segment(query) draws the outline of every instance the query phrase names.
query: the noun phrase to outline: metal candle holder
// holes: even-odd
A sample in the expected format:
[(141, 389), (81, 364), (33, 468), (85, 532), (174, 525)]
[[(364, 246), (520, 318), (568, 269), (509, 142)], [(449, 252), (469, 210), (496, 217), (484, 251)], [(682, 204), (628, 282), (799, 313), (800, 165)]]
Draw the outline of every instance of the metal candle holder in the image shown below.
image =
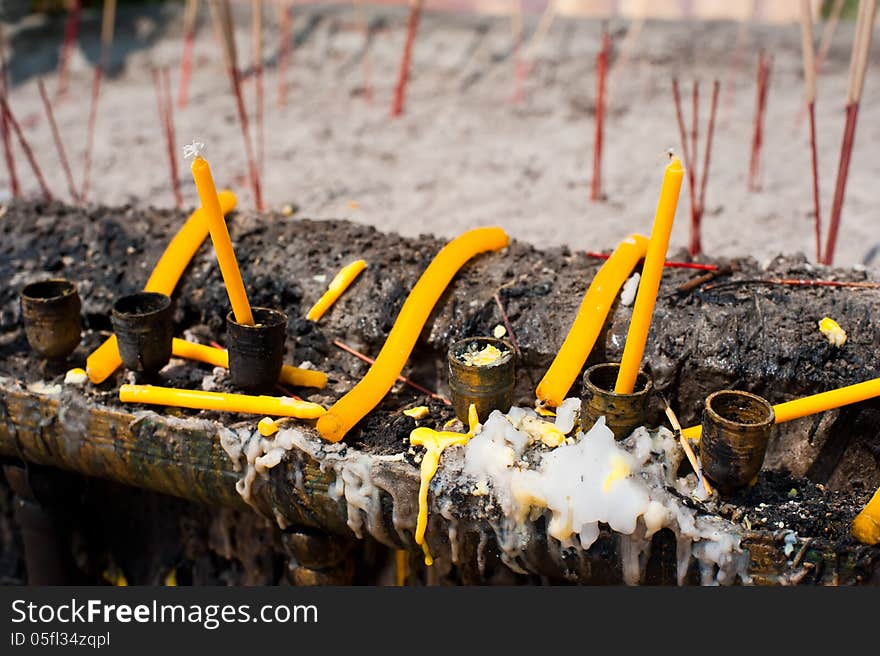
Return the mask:
[(237, 323), (233, 312), (229, 312), (226, 318), (227, 330), (227, 344), (229, 356), (229, 369), (232, 382), (236, 387), (246, 391), (259, 392), (271, 391), (280, 376), (285, 348), (286, 331), (288, 318), (284, 312), (264, 307), (253, 307), (252, 312), (255, 326)]
[(639, 370), (633, 394), (618, 394), (613, 391), (619, 373), (620, 363), (603, 363), (592, 366), (584, 373), (583, 380), (582, 415), (582, 428), (587, 431), (599, 418), (604, 416), (606, 425), (612, 430), (616, 439), (621, 440), (629, 436), (634, 429), (645, 424), (650, 400), (653, 389), (653, 382), (644, 371)]
[(26, 337), (31, 347), (43, 357), (52, 360), (64, 360), (73, 352), (80, 342), (82, 329), (81, 308), (81, 301), (75, 284), (65, 279), (51, 279), (28, 284), (22, 291), (20, 297), (21, 311)]
[[(469, 405), (474, 404), (481, 422), (485, 421), (490, 413), (496, 409), (507, 411), (512, 406), (515, 381), (515, 357), (512, 345), (504, 340), (486, 337), (472, 337), (456, 341), (450, 347), (447, 354), (451, 400), (456, 416), (467, 425)], [(499, 350), (501, 354), (497, 360), (487, 365), (479, 365), (467, 364), (464, 359), (465, 354), (478, 352), (488, 346), (493, 346)]]

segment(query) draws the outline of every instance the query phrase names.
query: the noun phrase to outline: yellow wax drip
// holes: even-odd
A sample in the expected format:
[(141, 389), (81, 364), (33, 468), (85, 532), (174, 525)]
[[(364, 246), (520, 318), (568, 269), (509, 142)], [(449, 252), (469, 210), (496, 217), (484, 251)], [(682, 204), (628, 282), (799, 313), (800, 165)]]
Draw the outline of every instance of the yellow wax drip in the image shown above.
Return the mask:
[(674, 157), (666, 167), (651, 235), (646, 254), (617, 380), (614, 391), (618, 394), (632, 394), (638, 376), (659, 289), (671, 232), (675, 216), (684, 170), (678, 158)]
[(618, 455), (612, 455), (612, 468), (605, 480), (603, 484), (603, 490), (606, 494), (615, 482), (623, 479), (630, 475), (631, 470), (625, 460)]
[(558, 353), (537, 388), (536, 395), (539, 400), (552, 407), (559, 406), (574, 383), (596, 342), (612, 306), (622, 286), (647, 251), (648, 238), (634, 233), (622, 241), (595, 275), (583, 299), (576, 317)]
[(208, 225), (221, 273), (230, 301), (235, 319), (240, 324), (252, 326), (254, 321), (247, 295), (220, 205), (209, 164), (202, 156), (196, 156), (193, 161), (191, 169)]
[(361, 381), (351, 390), (336, 402), (318, 422), (317, 427), (322, 437), (331, 442), (338, 442), (361, 419), (377, 405), (392, 387), (400, 374), (433, 308), (457, 272), (466, 262), (479, 253), (499, 250), (507, 245), (510, 239), (501, 228), (479, 228), (464, 233), (447, 244), (437, 255), (422, 275), (407, 298), (375, 362)]
[(415, 541), (422, 546), (427, 567), (433, 565), (433, 559), (430, 553), (425, 537), (428, 515), (428, 492), (430, 483), (436, 473), (442, 452), (449, 446), (464, 445), (472, 438), (478, 425), (478, 417), (475, 404), (471, 404), (468, 411), (469, 431), (465, 434), (452, 432), (438, 431), (425, 427), (420, 427), (413, 430), (410, 435), (410, 445), (424, 447), (426, 451), (422, 458), (420, 471), (421, 479), (419, 494), (419, 510), (415, 535)]
[[(174, 338), (172, 342), (172, 353), (175, 357), (197, 361), (228, 369), (228, 352), (224, 349), (220, 349), (205, 345), (199, 344), (178, 338)], [(323, 372), (299, 368), (288, 365), (283, 365), (279, 378), (279, 382), (298, 387), (310, 387), (322, 389), (327, 385), (327, 375)]]
[(502, 356), (502, 352), (498, 348), (488, 343), (484, 348), (475, 352), (466, 352), (461, 355), (462, 362), (469, 366), (488, 366), (497, 362)]
[(843, 346), (847, 339), (847, 334), (836, 321), (828, 317), (825, 317), (818, 322), (819, 330), (827, 339), (831, 345), (838, 347)]
[(210, 392), (198, 390), (177, 389), (147, 385), (127, 385), (120, 386), (119, 396), (120, 402), (182, 407), (201, 410), (212, 410), (276, 416), (285, 416), (303, 419), (315, 419), (324, 414), (325, 409), (320, 405), (287, 397), (259, 396), (229, 393)]
[(407, 568), (408, 555), (407, 551), (398, 549), (395, 553), (396, 559), (396, 587), (402, 587), (406, 585), (407, 574), (408, 566)]
[(414, 419), (423, 419), (429, 415), (429, 411), (428, 407), (424, 406), (418, 406), (403, 410), (403, 414)]
[(854, 537), (864, 544), (873, 545), (880, 543), (880, 488), (879, 488), (865, 507), (853, 520), (851, 532)]
[[(145, 291), (159, 292), (171, 296), (180, 278), (193, 257), (207, 237), (209, 233), (204, 211), (200, 208), (193, 212), (168, 245), (156, 265), (145, 287)], [(115, 335), (109, 338), (87, 357), (87, 369), (90, 381), (94, 384), (100, 384), (122, 365)], [(235, 208), (237, 200), (235, 194), (228, 190), (221, 190), (218, 195), (222, 213), (227, 214)]]
[(309, 311), (306, 317), (309, 320), (317, 322), (338, 299), (364, 269), (368, 266), (364, 260), (357, 260), (343, 267), (336, 275), (330, 283), (327, 290)]
[[(773, 406), (775, 415), (775, 423), (781, 423), (855, 403), (880, 396), (880, 377), (868, 381), (805, 397)], [(697, 441), (701, 438), (702, 427), (698, 425), (683, 429), (682, 434), (685, 438)]]
[(261, 436), (265, 437), (269, 437), (277, 433), (279, 429), (278, 425), (271, 417), (265, 417), (258, 422), (258, 430)]

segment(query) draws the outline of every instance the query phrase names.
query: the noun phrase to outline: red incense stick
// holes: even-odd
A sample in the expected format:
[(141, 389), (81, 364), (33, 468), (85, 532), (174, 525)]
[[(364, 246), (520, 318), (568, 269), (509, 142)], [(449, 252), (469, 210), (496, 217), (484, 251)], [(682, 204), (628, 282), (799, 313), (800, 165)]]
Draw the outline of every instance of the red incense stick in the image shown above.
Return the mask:
[[(13, 197), (19, 197), (21, 192), (14, 159), (14, 151), (12, 147), (9, 130), (9, 123), (4, 112), (0, 112), (0, 134), (2, 138), (4, 150), (4, 154), (10, 186), (10, 190)], [(7, 68), (5, 54), (5, 38), (3, 38), (3, 27), (0, 23), (0, 97), (6, 98), (8, 85), (7, 74)]]
[(82, 0), (69, 0), (69, 9), (65, 24), (63, 40), (61, 51), (59, 57), (58, 72), (58, 84), (56, 93), (56, 97), (61, 97), (66, 93), (67, 89), (68, 70), (69, 62), (77, 36), (81, 17)]
[(606, 29), (602, 36), (602, 44), (596, 60), (597, 97), (595, 115), (595, 124), (593, 168), (593, 175), (591, 184), (590, 197), (593, 201), (599, 200), (601, 196), (601, 165), (604, 131), (605, 101), (606, 80), (611, 46), (610, 36)]
[(74, 202), (78, 202), (78, 196), (71, 170), (59, 129), (55, 120), (54, 113), (43, 80), (39, 78), (38, 83), (39, 91), (47, 118), (52, 132), (56, 149), (68, 186), (69, 193)]
[(11, 110), (5, 97), (0, 97), (0, 101), (5, 116), (16, 135), (34, 174), (37, 179), (46, 200), (52, 200), (53, 197), (47, 185), (40, 168), (35, 158), (32, 150)]
[(406, 88), (409, 77), (410, 62), (413, 46), (417, 31), (420, 16), (424, 0), (414, 0), (409, 13), (405, 43), (401, 61), (397, 85), (395, 89), (391, 111), (391, 116), (396, 117), (401, 115), (403, 111)]

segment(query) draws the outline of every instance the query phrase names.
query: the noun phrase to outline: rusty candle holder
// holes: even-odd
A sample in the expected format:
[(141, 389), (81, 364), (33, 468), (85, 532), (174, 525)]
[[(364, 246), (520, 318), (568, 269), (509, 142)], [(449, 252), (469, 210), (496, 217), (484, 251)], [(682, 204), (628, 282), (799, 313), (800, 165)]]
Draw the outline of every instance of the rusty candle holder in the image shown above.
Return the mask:
[(625, 439), (638, 427), (644, 425), (647, 417), (649, 404), (653, 390), (653, 383), (644, 371), (639, 370), (633, 394), (617, 394), (614, 390), (620, 367), (620, 363), (603, 363), (592, 366), (584, 373), (583, 380), (582, 415), (582, 427), (585, 431), (592, 427), (599, 418), (604, 416), (606, 425), (610, 428), (617, 440)]
[(172, 350), (173, 331), (172, 318), (173, 312), (170, 296), (156, 292), (138, 292), (118, 299), (112, 308), (111, 319), (116, 336), (121, 359), (126, 368), (145, 378), (151, 378), (170, 361)]
[(706, 399), (702, 419), (702, 436), (700, 442), (700, 456), (702, 463), (703, 473), (722, 495), (726, 496), (754, 482), (762, 466), (775, 417), (774, 409), (769, 402), (759, 396), (743, 391), (724, 390), (713, 393)]
[(20, 298), (21, 312), (26, 336), (31, 348), (45, 358), (51, 360), (64, 360), (74, 351), (80, 342), (82, 329), (81, 302), (76, 286), (70, 281), (63, 279), (50, 279), (29, 284), (22, 290)]
[(280, 375), (285, 348), (285, 342), (288, 317), (284, 312), (268, 308), (252, 307), (255, 326), (238, 323), (235, 319), (233, 312), (229, 312), (226, 319), (227, 327), (230, 376), (233, 384), (240, 389), (253, 392), (265, 392), (271, 390), (277, 382)]
[[(451, 400), (456, 416), (467, 425), (469, 405), (474, 404), (481, 422), (485, 421), (494, 409), (506, 411), (512, 406), (515, 381), (515, 355), (512, 345), (504, 340), (486, 337), (472, 337), (456, 341), (450, 347), (447, 354)], [(469, 357), (479, 353), (490, 346), (501, 352), (495, 360), (482, 364), (468, 362)]]

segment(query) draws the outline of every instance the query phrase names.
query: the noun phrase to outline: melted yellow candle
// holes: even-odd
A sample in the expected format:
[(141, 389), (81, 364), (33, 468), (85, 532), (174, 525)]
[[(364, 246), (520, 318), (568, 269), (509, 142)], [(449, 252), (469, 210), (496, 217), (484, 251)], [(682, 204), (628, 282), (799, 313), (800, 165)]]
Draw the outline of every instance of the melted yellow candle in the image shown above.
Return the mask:
[(245, 325), (254, 325), (251, 309), (226, 225), (208, 162), (202, 157), (197, 155), (192, 162), (191, 170), (205, 215), (223, 279), (226, 287), (236, 322)]
[(258, 396), (241, 394), (210, 392), (198, 390), (177, 389), (147, 385), (127, 385), (120, 386), (119, 396), (120, 402), (182, 407), (201, 410), (211, 410), (275, 416), (285, 416), (303, 419), (316, 419), (325, 413), (324, 408), (317, 404), (286, 397)]
[(552, 364), (537, 387), (536, 395), (539, 400), (552, 407), (560, 405), (571, 388), (594, 346), (620, 289), (640, 260), (645, 256), (648, 245), (648, 238), (634, 233), (621, 242), (595, 275), (582, 301), (577, 316)]
[(419, 493), (419, 510), (415, 535), (415, 542), (421, 545), (424, 553), (426, 565), (430, 566), (434, 563), (425, 540), (428, 515), (428, 492), (430, 483), (436, 473), (442, 452), (449, 446), (465, 445), (473, 436), (478, 424), (478, 417), (475, 405), (471, 404), (468, 411), (469, 431), (465, 434), (452, 432), (436, 431), (423, 426), (413, 430), (410, 435), (410, 445), (424, 447), (426, 451), (422, 459), (420, 472), (421, 478)]
[(508, 245), (508, 235), (501, 228), (479, 228), (464, 233), (447, 244), (437, 255), (422, 275), (407, 298), (375, 362), (361, 381), (351, 390), (334, 404), (318, 422), (317, 428), (323, 438), (333, 443), (342, 439), (351, 427), (375, 407), (391, 388), (400, 374), (433, 308), (457, 272), (466, 262), (479, 253), (499, 250)]
[(618, 375), (614, 391), (618, 394), (632, 394), (640, 368), (662, 275), (671, 232), (675, 216), (684, 170), (678, 158), (674, 157), (666, 168), (651, 235), (647, 251)]
[[(208, 235), (208, 226), (202, 208), (193, 212), (166, 248), (155, 267), (145, 287), (145, 291), (159, 292), (171, 296), (180, 278), (193, 257)], [(122, 365), (115, 335), (108, 339), (87, 358), (87, 369), (90, 381), (95, 384), (101, 383)], [(218, 195), (222, 213), (227, 214), (235, 208), (237, 200), (235, 194), (228, 190), (221, 190)]]
[[(805, 397), (773, 406), (775, 417), (775, 423), (782, 423), (877, 397), (880, 397), (880, 377), (864, 382)], [(702, 427), (698, 425), (683, 430), (682, 435), (686, 438), (693, 440), (700, 440)]]
[(863, 510), (857, 515), (852, 524), (852, 535), (863, 544), (872, 545), (880, 543), (880, 489), (878, 489)]
[(306, 318), (312, 321), (318, 321), (325, 313), (338, 299), (364, 269), (368, 266), (364, 260), (358, 260), (347, 265), (340, 270), (330, 283), (327, 290), (309, 311)]
[[(187, 341), (175, 337), (172, 342), (172, 353), (175, 357), (197, 361), (228, 369), (228, 352), (224, 349), (220, 349)], [(288, 365), (282, 365), (282, 370), (278, 381), (293, 386), (323, 389), (327, 382), (327, 375), (323, 372), (299, 368)]]

